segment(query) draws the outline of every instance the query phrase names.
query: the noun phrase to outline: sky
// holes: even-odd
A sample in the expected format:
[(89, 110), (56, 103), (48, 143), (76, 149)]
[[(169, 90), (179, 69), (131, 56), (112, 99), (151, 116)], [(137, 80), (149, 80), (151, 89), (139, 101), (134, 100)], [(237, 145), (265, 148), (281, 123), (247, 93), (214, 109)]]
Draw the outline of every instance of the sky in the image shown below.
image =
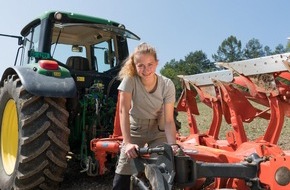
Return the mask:
[[(159, 62), (158, 71), (163, 67), (165, 63), (174, 59), (178, 61), (185, 58), (189, 53), (201, 50), (212, 60), (212, 55), (217, 53), (218, 48), (225, 39), (232, 35), (242, 42), (243, 48), (249, 40), (254, 38), (258, 39), (263, 46), (268, 46), (273, 50), (279, 44), (286, 45), (288, 36), (290, 38), (290, 0), (284, 0), (217, 0), (148, 0), (144, 1), (138, 0), (51, 0), (25, 0), (24, 3), (17, 0), (10, 0), (1, 4), (0, 13), (1, 20), (0, 33), (14, 35), (20, 35), (20, 32), (25, 25), (45, 12), (53, 10), (71, 12), (109, 19), (124, 24), (127, 29), (138, 35), (141, 39), (140, 41), (128, 40), (129, 50), (131, 53), (136, 46), (142, 42), (147, 42), (156, 48), (158, 55)], [(1, 48), (0, 55), (1, 60), (0, 75), (8, 67), (13, 66), (18, 46), (16, 39), (0, 37)]]

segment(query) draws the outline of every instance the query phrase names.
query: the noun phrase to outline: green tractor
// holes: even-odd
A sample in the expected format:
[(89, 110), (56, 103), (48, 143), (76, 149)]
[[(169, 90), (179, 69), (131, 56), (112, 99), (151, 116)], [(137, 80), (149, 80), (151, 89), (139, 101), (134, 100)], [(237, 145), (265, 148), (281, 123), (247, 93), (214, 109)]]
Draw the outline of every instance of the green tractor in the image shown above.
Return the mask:
[(61, 12), (47, 12), (24, 27), (20, 36), (2, 34), (0, 35), (17, 38), (19, 46), (14, 65), (6, 69), (1, 77), (0, 91), (0, 189), (58, 189), (63, 179), (68, 163), (68, 153), (73, 152), (79, 159), (83, 171), (91, 175), (98, 175), (97, 164), (90, 150), (90, 140), (98, 137), (103, 138), (111, 134), (114, 126), (114, 118), (117, 99), (117, 87), (119, 83), (116, 77), (122, 63), (129, 55), (127, 38), (139, 40), (138, 36), (125, 29), (124, 25), (109, 20), (71, 13)]

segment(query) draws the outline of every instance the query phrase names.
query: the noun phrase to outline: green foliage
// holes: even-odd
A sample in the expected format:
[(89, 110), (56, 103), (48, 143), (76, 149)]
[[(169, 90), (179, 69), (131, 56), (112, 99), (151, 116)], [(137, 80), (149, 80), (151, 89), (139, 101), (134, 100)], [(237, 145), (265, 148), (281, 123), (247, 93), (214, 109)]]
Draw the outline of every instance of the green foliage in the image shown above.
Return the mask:
[(178, 98), (181, 93), (182, 89), (181, 83), (178, 77), (178, 75), (191, 75), (204, 72), (209, 72), (217, 69), (214, 64), (213, 62), (212, 62), (208, 59), (206, 54), (200, 50), (198, 51), (192, 52), (187, 55), (184, 60), (177, 61), (173, 59), (169, 62), (167, 62), (163, 68), (160, 71), (161, 74), (171, 79), (175, 85)]
[(212, 56), (215, 61), (218, 62), (231, 62), (235, 61), (242, 60), (242, 55), (243, 57), (242, 50), (242, 44), (240, 40), (236, 40), (238, 39), (234, 36), (231, 36), (222, 42), (222, 43), (218, 48), (217, 54), (215, 54)]
[(254, 39), (249, 40), (249, 41), (246, 45), (245, 49), (244, 50), (244, 58), (247, 59), (257, 58), (265, 55), (265, 53), (263, 49), (263, 47), (260, 43), (258, 39), (252, 38)]
[(288, 43), (285, 48), (282, 44), (278, 44), (273, 52), (268, 45), (263, 48), (263, 46), (257, 39), (253, 38), (247, 44), (244, 50), (244, 59), (258, 58), (259, 57), (272, 55), (286, 53), (286, 52), (290, 52), (290, 47), (289, 43)]
[(290, 52), (290, 38), (288, 38), (288, 42), (286, 46), (286, 52)]
[(250, 39), (246, 44), (245, 48), (243, 50), (242, 48), (242, 44), (240, 40), (239, 40), (234, 36), (230, 36), (222, 42), (222, 44), (218, 47), (217, 54), (215, 54), (211, 57), (217, 62), (229, 62), (238, 61), (242, 60), (255, 58), (277, 54), (285, 53), (286, 52), (290, 52), (290, 46), (289, 42), (285, 48), (281, 43), (276, 46), (274, 51), (273, 52), (269, 46), (262, 47), (264, 46), (259, 42), (259, 40), (255, 38)]
[(265, 46), (264, 49), (265, 56), (267, 56), (272, 55), (272, 51), (270, 47), (269, 46)]
[(208, 59), (206, 54), (200, 50), (199, 51), (195, 51), (193, 54), (192, 52), (188, 54), (185, 58), (184, 65), (185, 72), (190, 75), (191, 74), (195, 74), (200, 73), (207, 72), (211, 71), (216, 68), (213, 62), (212, 62)]
[(286, 50), (282, 44), (278, 44), (275, 48), (274, 54), (286, 53), (284, 52), (286, 52)]

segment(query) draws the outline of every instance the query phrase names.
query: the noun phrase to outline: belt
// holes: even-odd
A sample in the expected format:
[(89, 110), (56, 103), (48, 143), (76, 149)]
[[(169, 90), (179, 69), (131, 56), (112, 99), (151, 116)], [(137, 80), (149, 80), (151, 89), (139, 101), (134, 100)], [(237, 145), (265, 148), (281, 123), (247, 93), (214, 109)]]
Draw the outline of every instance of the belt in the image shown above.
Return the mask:
[(143, 125), (151, 125), (158, 124), (158, 119), (141, 119), (130, 116), (130, 121), (133, 121), (138, 124)]

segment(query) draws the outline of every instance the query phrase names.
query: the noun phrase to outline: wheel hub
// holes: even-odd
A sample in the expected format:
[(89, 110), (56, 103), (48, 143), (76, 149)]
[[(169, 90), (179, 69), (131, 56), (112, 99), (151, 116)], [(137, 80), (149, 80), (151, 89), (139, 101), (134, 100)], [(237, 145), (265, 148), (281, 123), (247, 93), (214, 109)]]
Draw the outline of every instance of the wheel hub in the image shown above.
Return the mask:
[(16, 105), (14, 100), (10, 99), (6, 104), (4, 109), (2, 122), (1, 129), (1, 152), (2, 160), (5, 172), (6, 172), (8, 176), (12, 174), (14, 170), (17, 157), (18, 147), (18, 118)]

